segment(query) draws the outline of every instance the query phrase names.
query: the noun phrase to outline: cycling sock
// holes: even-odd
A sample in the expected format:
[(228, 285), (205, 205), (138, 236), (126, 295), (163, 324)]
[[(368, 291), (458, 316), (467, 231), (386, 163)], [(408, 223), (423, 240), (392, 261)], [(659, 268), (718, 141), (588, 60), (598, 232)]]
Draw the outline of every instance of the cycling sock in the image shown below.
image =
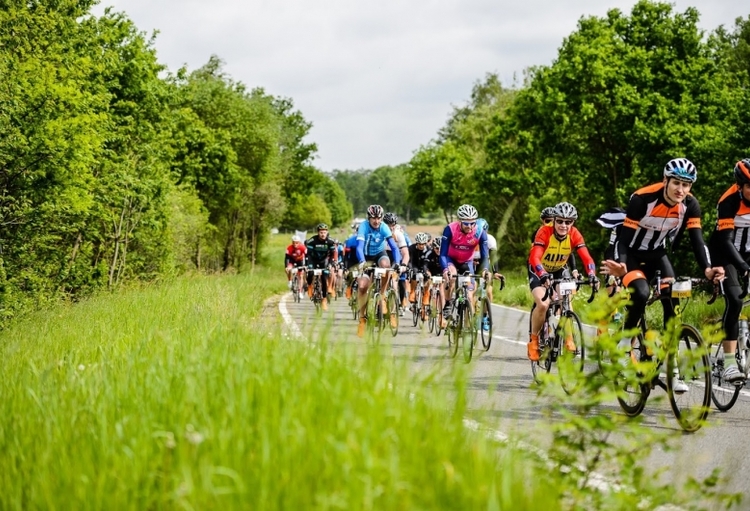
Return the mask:
[(726, 368), (732, 366), (737, 366), (737, 361), (734, 353), (729, 354), (725, 352), (724, 353), (724, 367)]

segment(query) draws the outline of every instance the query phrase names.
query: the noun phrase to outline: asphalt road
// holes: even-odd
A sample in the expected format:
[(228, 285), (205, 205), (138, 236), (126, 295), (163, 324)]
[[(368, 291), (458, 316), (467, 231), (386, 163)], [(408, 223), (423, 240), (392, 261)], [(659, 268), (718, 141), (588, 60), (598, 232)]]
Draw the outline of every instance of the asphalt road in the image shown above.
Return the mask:
[[(563, 420), (550, 413), (549, 402), (538, 396), (534, 388), (530, 364), (526, 355), (526, 343), (528, 328), (528, 312), (493, 304), (494, 329), (492, 346), (486, 353), (479, 347), (469, 365), (470, 409), (490, 410), (483, 417), (484, 425), (506, 434), (521, 436), (531, 443), (543, 443), (549, 436), (546, 427), (550, 420)], [(712, 408), (707, 425), (695, 433), (683, 434), (673, 415), (665, 392), (658, 388), (653, 390), (643, 413), (644, 423), (650, 427), (673, 431), (680, 445), (679, 449), (667, 452), (655, 449), (647, 464), (649, 468), (668, 467), (662, 477), (679, 484), (689, 475), (702, 479), (718, 467), (729, 480), (726, 490), (735, 492), (746, 491), (750, 486), (750, 392), (743, 389), (737, 402), (729, 412), (723, 413)], [(332, 341), (366, 345), (365, 340), (356, 337), (357, 324), (353, 319), (345, 299), (334, 301), (321, 320), (315, 318), (313, 305), (307, 299), (295, 304), (288, 293), (279, 304), (280, 312), (304, 337), (312, 340), (324, 329)], [(456, 359), (449, 359), (446, 335), (434, 336), (412, 325), (409, 314), (401, 319), (398, 335), (392, 338), (387, 328), (381, 341), (390, 344), (395, 355), (411, 358), (417, 369), (434, 369), (437, 364), (455, 363), (464, 364), (460, 350)], [(619, 404), (614, 401), (608, 407), (619, 412)], [(743, 506), (750, 507), (750, 500), (745, 499)]]

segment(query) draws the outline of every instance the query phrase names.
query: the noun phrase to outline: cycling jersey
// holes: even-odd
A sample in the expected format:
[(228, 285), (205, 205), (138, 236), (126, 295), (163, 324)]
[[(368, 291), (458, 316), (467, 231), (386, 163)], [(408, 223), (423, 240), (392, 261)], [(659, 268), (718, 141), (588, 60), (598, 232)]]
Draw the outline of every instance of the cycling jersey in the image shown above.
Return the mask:
[(427, 270), (427, 266), (428, 262), (426, 258), (430, 251), (426, 246), (422, 249), (418, 249), (416, 244), (413, 244), (408, 247), (409, 253), (409, 266), (413, 271), (425, 273)]
[(571, 226), (568, 233), (563, 239), (559, 239), (555, 233), (554, 225), (543, 225), (536, 232), (529, 257), (529, 269), (538, 277), (542, 277), (546, 274), (557, 272), (565, 267), (573, 251), (577, 253), (583, 262), (588, 275), (595, 275), (596, 266), (593, 259), (589, 253), (582, 235), (576, 227)]
[(307, 249), (308, 264), (320, 268), (326, 267), (329, 261), (335, 261), (337, 256), (336, 244), (329, 238), (321, 239), (318, 234), (306, 240), (305, 245)]
[(297, 245), (293, 243), (287, 247), (285, 254), (285, 265), (292, 264), (300, 266), (304, 265), (307, 251), (305, 245), (301, 244)]
[(743, 272), (747, 272), (750, 268), (746, 261), (750, 256), (750, 203), (743, 198), (739, 186), (735, 184), (726, 191), (719, 200), (717, 207), (717, 220), (716, 227), (709, 240), (712, 256), (723, 265), (731, 264)]
[(478, 230), (476, 226), (468, 233), (461, 232), (461, 223), (457, 221), (450, 224), (445, 227), (442, 237), (440, 256), (440, 261), (441, 265), (444, 270), (454, 263), (459, 264), (469, 263), (473, 261), (473, 254), (476, 247), (479, 246), (480, 253), (483, 267), (486, 269), (488, 257), (487, 234), (485, 230)]
[(671, 206), (665, 201), (665, 183), (657, 183), (637, 190), (630, 198), (620, 239), (620, 262), (627, 263), (628, 252), (652, 252), (666, 249), (667, 240), (673, 241), (680, 232), (687, 228), (698, 264), (704, 270), (711, 265), (708, 251), (702, 236), (700, 205), (695, 197), (688, 194), (683, 201)]
[(393, 253), (393, 258), (395, 263), (400, 263), (401, 256), (394, 240), (390, 229), (386, 224), (381, 223), (378, 228), (373, 228), (369, 222), (361, 222), (357, 235), (357, 246), (356, 250), (357, 256), (359, 262), (364, 262), (366, 257), (372, 257), (385, 252), (386, 245), (390, 246)]
[(353, 234), (345, 240), (344, 245), (344, 263), (346, 268), (350, 268), (358, 263), (356, 251), (357, 245), (357, 235)]

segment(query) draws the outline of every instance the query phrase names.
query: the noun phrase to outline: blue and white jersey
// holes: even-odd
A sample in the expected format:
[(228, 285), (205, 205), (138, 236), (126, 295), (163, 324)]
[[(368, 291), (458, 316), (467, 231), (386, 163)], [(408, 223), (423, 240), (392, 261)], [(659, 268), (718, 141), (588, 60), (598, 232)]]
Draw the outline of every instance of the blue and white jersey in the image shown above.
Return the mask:
[(356, 239), (359, 243), (361, 240), (364, 244), (363, 250), (365, 256), (373, 256), (386, 250), (387, 239), (392, 237), (392, 233), (390, 229), (385, 223), (381, 223), (378, 229), (373, 229), (369, 222), (362, 222), (359, 227)]

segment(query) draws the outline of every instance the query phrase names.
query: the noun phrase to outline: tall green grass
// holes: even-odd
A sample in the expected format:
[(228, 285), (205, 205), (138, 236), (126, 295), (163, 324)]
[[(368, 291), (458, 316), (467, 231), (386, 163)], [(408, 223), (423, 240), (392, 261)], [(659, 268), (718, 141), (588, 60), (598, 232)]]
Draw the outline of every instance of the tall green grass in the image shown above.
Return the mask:
[(559, 491), (554, 480), (544, 481), (537, 462), (464, 427), (461, 373), (449, 390), (413, 375), (406, 363), (397, 363), (381, 347), (358, 356), (359, 351), (288, 340), (279, 325), (275, 310), (262, 314), (263, 299), (285, 288), (279, 270), (258, 270), (251, 275), (185, 278), (163, 286), (130, 291), (40, 313), (0, 334), (0, 509), (560, 509)]

